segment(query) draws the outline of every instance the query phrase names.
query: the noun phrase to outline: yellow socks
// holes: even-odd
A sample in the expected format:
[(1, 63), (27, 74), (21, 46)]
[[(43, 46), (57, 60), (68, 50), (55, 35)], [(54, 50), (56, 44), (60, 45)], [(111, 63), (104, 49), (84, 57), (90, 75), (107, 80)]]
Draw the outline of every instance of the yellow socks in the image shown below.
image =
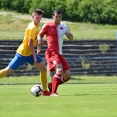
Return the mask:
[(47, 89), (47, 72), (40, 72), (40, 79), (43, 90), (44, 91), (48, 90)]
[(6, 71), (7, 70), (4, 69), (0, 70), (0, 78), (4, 77), (5, 75), (6, 77)]

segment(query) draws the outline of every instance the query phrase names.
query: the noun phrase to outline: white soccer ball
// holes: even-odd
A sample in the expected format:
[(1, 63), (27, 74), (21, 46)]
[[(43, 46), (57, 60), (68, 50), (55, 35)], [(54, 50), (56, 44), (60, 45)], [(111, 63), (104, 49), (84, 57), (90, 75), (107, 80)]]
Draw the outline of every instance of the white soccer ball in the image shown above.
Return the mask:
[(41, 96), (42, 92), (42, 87), (39, 85), (34, 85), (33, 87), (32, 85), (31, 91), (32, 95), (36, 97)]

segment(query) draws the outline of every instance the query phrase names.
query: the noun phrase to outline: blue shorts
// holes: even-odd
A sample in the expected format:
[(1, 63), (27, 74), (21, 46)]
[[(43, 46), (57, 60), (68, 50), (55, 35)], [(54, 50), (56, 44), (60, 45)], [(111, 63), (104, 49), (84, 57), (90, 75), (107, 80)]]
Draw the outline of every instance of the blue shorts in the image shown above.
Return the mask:
[[(14, 70), (15, 70), (20, 66), (27, 62), (32, 65), (34, 64), (34, 60), (33, 55), (27, 57), (23, 56), (18, 53), (16, 53), (14, 57), (10, 63), (9, 63), (8, 67)], [(36, 55), (38, 63), (42, 62), (42, 60), (40, 56)]]

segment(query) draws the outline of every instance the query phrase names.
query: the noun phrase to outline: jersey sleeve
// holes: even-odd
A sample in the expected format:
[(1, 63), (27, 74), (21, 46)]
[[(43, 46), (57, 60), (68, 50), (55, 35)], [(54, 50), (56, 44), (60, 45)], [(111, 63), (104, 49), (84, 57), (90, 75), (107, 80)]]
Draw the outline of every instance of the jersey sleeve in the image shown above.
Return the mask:
[(42, 36), (44, 36), (46, 33), (47, 29), (47, 25), (45, 24), (44, 24), (40, 32), (38, 33)]

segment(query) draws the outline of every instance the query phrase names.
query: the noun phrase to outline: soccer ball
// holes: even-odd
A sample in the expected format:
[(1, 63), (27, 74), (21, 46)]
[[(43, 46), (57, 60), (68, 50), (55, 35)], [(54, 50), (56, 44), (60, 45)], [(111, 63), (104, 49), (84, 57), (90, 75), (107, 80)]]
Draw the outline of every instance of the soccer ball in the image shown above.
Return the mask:
[(36, 97), (41, 96), (42, 92), (42, 87), (39, 85), (34, 85), (33, 87), (32, 85), (31, 91), (32, 95)]

